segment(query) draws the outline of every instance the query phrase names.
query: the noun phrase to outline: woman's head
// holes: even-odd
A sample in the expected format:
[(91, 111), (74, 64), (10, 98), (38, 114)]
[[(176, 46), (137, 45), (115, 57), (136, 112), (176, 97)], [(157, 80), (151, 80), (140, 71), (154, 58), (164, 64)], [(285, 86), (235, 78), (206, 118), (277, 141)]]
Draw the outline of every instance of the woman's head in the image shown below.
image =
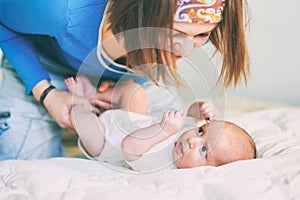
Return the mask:
[(203, 126), (189, 130), (183, 133), (179, 138), (175, 144), (173, 152), (173, 156), (175, 164), (180, 168), (189, 168), (201, 166), (218, 166), (226, 164), (234, 161), (252, 159), (256, 157), (256, 151), (255, 144), (252, 139), (246, 131), (240, 127), (235, 124), (225, 121), (212, 121), (211, 123), (203, 125)]
[[(228, 86), (232, 83), (237, 84), (241, 77), (246, 78), (249, 63), (244, 33), (243, 12), (243, 0), (141, 0), (128, 0), (124, 1), (116, 0), (110, 0), (110, 4), (108, 9), (110, 28), (115, 35), (119, 34), (124, 37), (125, 47), (127, 51), (127, 65), (133, 69), (137, 69), (154, 81), (158, 81), (161, 77), (164, 81), (169, 76), (176, 84), (180, 84), (180, 80), (177, 73), (176, 60), (182, 57), (189, 57), (196, 47), (203, 45), (206, 41), (210, 40), (217, 50), (224, 56), (224, 60), (220, 80), (224, 78), (224, 85)], [(135, 33), (125, 34), (128, 30), (135, 30)], [(185, 16), (189, 16), (189, 20), (183, 20)], [(153, 70), (155, 70), (156, 77), (153, 76)]]
[[(110, 27), (114, 35), (120, 34), (121, 37), (124, 37), (125, 47), (127, 51), (126, 63), (129, 67), (145, 74), (152, 80), (156, 82), (161, 77), (164, 81), (169, 75), (177, 85), (180, 83), (176, 70), (176, 61), (171, 51), (168, 51), (172, 43), (172, 37), (165, 37), (170, 34), (173, 27), (173, 18), (177, 4), (177, 0), (128, 0), (124, 1), (116, 0), (109, 0), (110, 4), (108, 8)], [(153, 71), (156, 70), (157, 77), (153, 77)], [(164, 64), (165, 64), (169, 67), (166, 68)]]

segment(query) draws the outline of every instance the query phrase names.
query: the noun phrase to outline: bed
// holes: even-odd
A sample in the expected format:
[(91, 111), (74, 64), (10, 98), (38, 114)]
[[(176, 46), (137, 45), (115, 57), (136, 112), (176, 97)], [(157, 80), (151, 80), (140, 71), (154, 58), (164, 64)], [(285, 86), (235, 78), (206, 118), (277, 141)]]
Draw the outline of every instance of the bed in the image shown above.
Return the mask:
[(276, 104), (238, 98), (231, 98), (227, 105), (227, 119), (240, 125), (250, 133), (256, 142), (258, 152), (256, 160), (240, 161), (217, 167), (208, 166), (190, 169), (170, 170), (164, 170), (151, 173), (136, 173), (121, 167), (111, 167), (98, 162), (81, 158), (56, 158), (41, 160), (20, 161), (9, 160), (0, 162), (0, 200), (7, 200), (39, 199), (48, 200), (60, 199), (67, 200), (91, 199), (120, 199), (125, 200), (146, 199), (185, 199), (192, 200), (207, 199), (212, 200), (231, 199), (296, 200), (300, 199), (300, 117), (300, 107)]

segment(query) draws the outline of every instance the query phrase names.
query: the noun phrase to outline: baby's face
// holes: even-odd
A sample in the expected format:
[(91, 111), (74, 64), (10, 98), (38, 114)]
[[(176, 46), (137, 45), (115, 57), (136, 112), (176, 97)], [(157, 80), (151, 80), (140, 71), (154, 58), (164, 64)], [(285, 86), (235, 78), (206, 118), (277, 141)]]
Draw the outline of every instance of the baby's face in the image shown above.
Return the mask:
[(228, 144), (224, 138), (221, 133), (223, 130), (223, 126), (217, 125), (219, 126), (211, 126), (212, 123), (209, 123), (197, 128), (191, 129), (182, 134), (179, 138), (175, 144), (173, 151), (173, 156), (175, 164), (179, 168), (190, 168), (194, 167), (211, 165), (212, 166), (217, 166), (221, 165), (222, 160), (222, 156), (227, 153), (223, 150), (228, 148)]

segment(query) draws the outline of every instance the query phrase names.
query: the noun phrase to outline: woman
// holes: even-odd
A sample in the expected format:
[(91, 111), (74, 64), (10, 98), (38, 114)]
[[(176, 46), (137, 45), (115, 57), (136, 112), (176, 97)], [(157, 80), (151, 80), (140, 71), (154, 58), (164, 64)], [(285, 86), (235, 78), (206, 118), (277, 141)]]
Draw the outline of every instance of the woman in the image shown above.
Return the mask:
[[(62, 156), (61, 137), (64, 128), (73, 129), (70, 120), (70, 110), (73, 104), (89, 104), (83, 99), (72, 95), (65, 91), (63, 80), (69, 76), (75, 76), (77, 72), (94, 74), (83, 66), (83, 61), (97, 56), (99, 61), (95, 67), (101, 76), (101, 80), (111, 80), (115, 81), (122, 77), (126, 71), (130, 72), (129, 77), (142, 84), (145, 80), (144, 77), (134, 75), (140, 73), (155, 82), (162, 78), (164, 81), (168, 76), (175, 84), (180, 85), (180, 81), (176, 70), (176, 61), (182, 57), (188, 57), (196, 47), (202, 45), (209, 40), (223, 56), (224, 60), (220, 78), (226, 87), (232, 83), (236, 85), (242, 77), (246, 80), (249, 65), (245, 37), (243, 19), (243, 1), (239, 0), (142, 0), (129, 0), (125, 1), (115, 0), (89, 0), (75, 1), (60, 0), (50, 1), (0, 0), (0, 44), (5, 58), (2, 63), (3, 82), (0, 91), (0, 110), (9, 110), (12, 114), (8, 122), (11, 128), (0, 135), (0, 160), (7, 159), (26, 159)], [(105, 91), (111, 82), (103, 82), (98, 91)], [(97, 101), (100, 107), (108, 106), (103, 98)], [(154, 27), (155, 32), (150, 29), (150, 36), (148, 27)], [(133, 35), (130, 30), (135, 30)], [(97, 52), (94, 51), (98, 44)], [(166, 31), (156, 31), (162, 29)]]

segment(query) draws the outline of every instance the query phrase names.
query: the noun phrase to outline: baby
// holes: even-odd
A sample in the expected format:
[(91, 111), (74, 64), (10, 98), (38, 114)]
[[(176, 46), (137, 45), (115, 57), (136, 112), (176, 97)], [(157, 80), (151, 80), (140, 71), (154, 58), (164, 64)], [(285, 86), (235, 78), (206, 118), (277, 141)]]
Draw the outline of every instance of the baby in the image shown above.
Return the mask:
[[(173, 162), (173, 166), (169, 164), (168, 168), (191, 168), (201, 166), (219, 166), (236, 161), (252, 159), (256, 157), (256, 149), (255, 144), (249, 134), (243, 129), (237, 125), (227, 121), (215, 120), (210, 121), (206, 120), (198, 121), (199, 117), (199, 111), (203, 104), (207, 104), (207, 109), (211, 106), (206, 102), (196, 102), (190, 107), (186, 117), (182, 114), (178, 112), (165, 112), (161, 122), (135, 131), (124, 138), (122, 142), (122, 147), (123, 153), (128, 164), (136, 170), (145, 170), (145, 167), (150, 170)], [(158, 165), (153, 164), (146, 166), (142, 163), (147, 163), (146, 160), (150, 160), (158, 156), (163, 159), (157, 161)], [(157, 148), (162, 142), (168, 140), (171, 145), (165, 144), (164, 151), (153, 151), (153, 148)], [(188, 121), (188, 117), (190, 122), (185, 124), (183, 129), (183, 122)], [(154, 155), (146, 155), (149, 152)], [(169, 154), (164, 156), (162, 153)], [(162, 160), (170, 160), (167, 162)], [(198, 105), (199, 109), (195, 106)]]
[[(141, 86), (129, 81), (120, 86), (114, 88), (112, 93), (116, 93), (117, 97), (111, 100), (119, 109), (111, 110), (107, 110), (98, 117), (86, 108), (78, 105), (74, 107), (71, 112), (72, 116), (72, 122), (79, 136), (79, 146), (87, 157), (110, 163), (124, 166), (127, 165), (137, 171), (151, 171), (163, 168), (188, 168), (209, 165), (218, 166), (235, 161), (255, 158), (255, 146), (253, 141), (246, 131), (236, 125), (229, 122), (214, 120), (214, 109), (213, 105), (207, 102), (197, 102), (191, 105), (186, 116), (178, 112), (169, 111), (164, 113), (162, 119), (159, 123), (152, 123), (152, 119), (145, 115), (146, 103), (146, 97)], [(76, 81), (72, 78), (66, 79), (65, 83), (70, 92), (77, 95), (88, 96), (84, 91), (91, 91), (95, 92), (95, 88), (83, 77), (78, 77)], [(131, 105), (141, 105), (142, 109), (135, 111), (136, 107)]]
[(231, 123), (227, 121), (212, 121), (211, 123), (203, 125), (203, 126), (187, 131), (183, 134), (180, 137), (177, 141), (174, 148), (173, 155), (175, 162), (176, 166), (180, 168), (190, 168), (192, 167), (209, 165), (214, 166), (219, 166), (236, 161), (241, 160), (245, 160), (252, 159), (256, 158), (256, 149), (255, 144), (252, 139), (246, 131), (240, 127), (235, 124)]

